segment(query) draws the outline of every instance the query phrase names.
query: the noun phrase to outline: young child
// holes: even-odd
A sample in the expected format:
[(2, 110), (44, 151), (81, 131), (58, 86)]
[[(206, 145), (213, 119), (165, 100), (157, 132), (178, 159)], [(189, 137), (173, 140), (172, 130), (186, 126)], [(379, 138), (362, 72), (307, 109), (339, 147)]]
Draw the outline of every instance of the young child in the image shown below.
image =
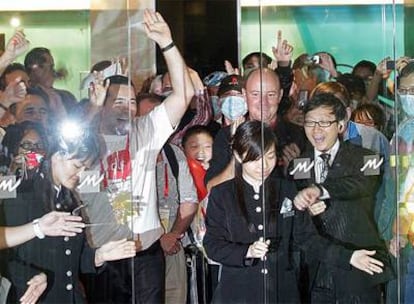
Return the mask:
[(209, 162), (212, 157), (212, 152), (213, 138), (207, 127), (199, 125), (195, 125), (187, 130), (182, 139), (182, 145), (189, 164), (190, 172), (192, 174), (197, 190), (199, 202), (203, 200), (207, 194), (207, 191), (204, 183), (204, 179), (206, 172), (209, 167)]

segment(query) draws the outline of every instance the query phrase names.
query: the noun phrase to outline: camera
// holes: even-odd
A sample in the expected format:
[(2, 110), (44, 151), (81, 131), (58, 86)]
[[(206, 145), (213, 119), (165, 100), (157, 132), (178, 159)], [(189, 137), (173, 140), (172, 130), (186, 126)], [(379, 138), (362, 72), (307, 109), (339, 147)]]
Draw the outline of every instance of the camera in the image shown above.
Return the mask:
[(389, 60), (386, 62), (386, 68), (387, 70), (391, 70), (395, 69), (395, 61)]
[(320, 64), (320, 57), (319, 55), (315, 55), (311, 57), (311, 60), (313, 64)]

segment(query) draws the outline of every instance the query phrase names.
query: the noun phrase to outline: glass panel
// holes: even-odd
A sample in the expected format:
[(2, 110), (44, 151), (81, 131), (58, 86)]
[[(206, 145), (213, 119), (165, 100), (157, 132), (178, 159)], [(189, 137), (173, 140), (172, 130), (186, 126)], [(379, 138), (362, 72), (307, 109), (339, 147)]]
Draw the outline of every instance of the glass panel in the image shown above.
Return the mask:
[[(136, 112), (135, 91), (128, 78), (139, 84), (148, 71), (155, 67), (154, 49), (141, 28), (143, 7), (151, 8), (153, 4), (149, 1), (138, 7), (136, 1), (84, 1), (80, 3), (73, 1), (66, 7), (61, 3), (39, 8), (34, 4), (26, 11), (18, 1), (2, 9), (0, 27), (5, 43), (0, 61), (2, 69), (14, 61), (24, 64), (30, 80), (26, 80), (21, 66), (11, 66), (19, 72), (6, 71), (7, 77), (2, 77), (1, 98), (2, 107), (1, 120), (2, 131), (1, 178), (1, 226), (14, 226), (28, 224), (16, 230), (1, 230), (1, 246), (15, 247), (1, 252), (1, 281), (0, 302), (17, 302), (24, 293), (36, 287), (43, 292), (41, 301), (56, 303), (80, 302), (84, 300), (84, 291), (89, 302), (107, 302), (117, 294), (127, 296), (121, 300), (134, 303), (133, 260), (128, 258), (135, 254), (135, 240), (138, 246), (140, 242), (131, 231), (135, 231), (133, 218), (141, 207), (132, 199), (131, 170), (129, 155), (129, 127)], [(78, 228), (80, 218), (72, 219), (69, 214), (80, 215), (86, 226), (83, 232)], [(108, 94), (99, 79), (112, 78)], [(102, 116), (90, 104), (104, 101)], [(27, 302), (37, 302), (37, 296), (26, 294)], [(12, 282), (9, 294), (3, 287), (7, 285), (6, 277)], [(93, 75), (92, 70), (100, 71), (109, 66), (102, 75)], [(108, 280), (117, 274), (117, 286)], [(98, 274), (103, 263), (108, 261), (108, 265)], [(103, 59), (108, 61), (97, 66)], [(123, 86), (115, 83), (122, 80)], [(142, 58), (137, 69), (138, 58)], [(124, 238), (132, 241), (118, 241)], [(118, 104), (113, 106), (115, 98)]]
[[(301, 154), (301, 158), (293, 162), (292, 167), (296, 169), (293, 177), (300, 189), (315, 182), (321, 184), (320, 194), (330, 194), (329, 199), (315, 195), (315, 210), (321, 206), (322, 213), (312, 219), (320, 233), (347, 247), (352, 243), (356, 248), (377, 249), (376, 257), (386, 264), (384, 274), (375, 276), (380, 283), (391, 280), (393, 268), (399, 278), (406, 270), (406, 261), (388, 257), (386, 244), (396, 233), (392, 223), (396, 220), (396, 203), (389, 155), (396, 153), (388, 152), (389, 141), (395, 132), (396, 111), (394, 97), (397, 69), (391, 63), (406, 53), (405, 32), (408, 26), (404, 19), (406, 8), (401, 4), (348, 5), (340, 3), (333, 5), (320, 2), (308, 5), (277, 2), (270, 4), (260, 1), (253, 5), (248, 4), (255, 1), (242, 1), (241, 20), (241, 58), (252, 52), (260, 51), (272, 56), (272, 47), (277, 47), (277, 31), (293, 46), (293, 85), (285, 80), (289, 73), (280, 68), (276, 69), (280, 76), (282, 88), (289, 91), (279, 105), (279, 120), (286, 120), (303, 127), (310, 140), (318, 152), (303, 150), (292, 150), (287, 135), (279, 137), (279, 147), (286, 145), (291, 149), (280, 152), (279, 158), (285, 155), (285, 160)], [(322, 114), (311, 107), (316, 96), (325, 92), (333, 93), (354, 110), (360, 104), (368, 104), (381, 113), (385, 123), (371, 121), (374, 117), (359, 120), (359, 122), (379, 129), (383, 134), (345, 120), (338, 122), (336, 112)], [(329, 265), (329, 259), (325, 256), (314, 281), (326, 290), (336, 286), (336, 290), (331, 292), (350, 294), (344, 286), (353, 285), (343, 283), (364, 276), (360, 270), (353, 279), (351, 275)], [(326, 147), (326, 135), (336, 122), (341, 140), (351, 142), (379, 154), (374, 159), (364, 158), (361, 152), (356, 152), (352, 159), (342, 155), (348, 146), (341, 142), (338, 150), (331, 150), (335, 141)], [(261, 267), (270, 270), (263, 276), (264, 290), (273, 290), (265, 293), (265, 300), (272, 301), (276, 295), (281, 302), (289, 292), (275, 293), (273, 286), (282, 287), (286, 280), (274, 280), (275, 269), (280, 269), (271, 258), (271, 253)], [(308, 265), (304, 265), (303, 252), (294, 247), (290, 268), (292, 277), (300, 275), (300, 296), (306, 296), (306, 284), (303, 269), (311, 270), (319, 262), (307, 259)], [(394, 280), (382, 286), (389, 302), (403, 301), (404, 287), (402, 280)], [(367, 185), (376, 178), (381, 182), (367, 198), (364, 194), (364, 188), (354, 187), (346, 182), (347, 176), (351, 176), (362, 185)], [(327, 179), (322, 178), (323, 168), (318, 170), (318, 160), (314, 154), (326, 151), (335, 157), (328, 162)], [(359, 74), (354, 68), (362, 59), (373, 62), (371, 75), (360, 75), (366, 79), (355, 78), (353, 74)], [(379, 161), (383, 162), (382, 171), (368, 173), (361, 169)], [(350, 97), (342, 96), (337, 83), (345, 85)], [(270, 102), (262, 96), (262, 115)], [(315, 302), (322, 301), (327, 295), (313, 294)], [(266, 90), (268, 83), (263, 75), (261, 89)], [(363, 292), (364, 281), (353, 291), (354, 296), (358, 289)], [(266, 226), (264, 230), (270, 238), (274, 232)], [(249, 78), (246, 85), (247, 101), (249, 105)], [(344, 189), (347, 195), (356, 195), (352, 199), (341, 194)], [(335, 60), (330, 60), (323, 52), (329, 53)], [(368, 111), (365, 106), (357, 111)], [(398, 270), (397, 263), (401, 266), (402, 273)], [(321, 82), (329, 82), (323, 85), (317, 85)], [(362, 234), (371, 240), (361, 238)], [(318, 205), (317, 201), (323, 201), (322, 205)], [(348, 168), (342, 171), (339, 166)], [(304, 194), (311, 190), (302, 190)], [(278, 122), (275, 127), (278, 133)], [(300, 54), (305, 54), (298, 60)]]

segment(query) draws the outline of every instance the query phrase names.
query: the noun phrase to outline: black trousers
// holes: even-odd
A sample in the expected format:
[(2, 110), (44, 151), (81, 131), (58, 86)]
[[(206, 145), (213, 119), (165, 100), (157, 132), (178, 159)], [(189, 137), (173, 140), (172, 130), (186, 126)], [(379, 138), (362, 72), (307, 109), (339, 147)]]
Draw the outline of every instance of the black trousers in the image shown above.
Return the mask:
[(164, 254), (159, 241), (158, 241), (146, 250), (138, 252), (136, 256), (132, 259), (108, 262), (104, 270), (97, 275), (83, 275), (82, 280), (85, 290), (88, 303), (164, 303), (165, 291), (165, 261)]

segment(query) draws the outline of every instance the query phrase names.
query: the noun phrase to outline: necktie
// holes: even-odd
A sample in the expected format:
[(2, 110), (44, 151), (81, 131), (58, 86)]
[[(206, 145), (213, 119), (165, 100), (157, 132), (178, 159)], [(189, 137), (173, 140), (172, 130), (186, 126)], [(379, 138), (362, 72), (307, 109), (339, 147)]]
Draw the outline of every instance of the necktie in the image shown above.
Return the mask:
[(323, 160), (321, 172), (320, 177), (320, 183), (323, 183), (326, 179), (328, 174), (329, 164), (330, 154), (326, 153), (322, 153), (319, 157)]

